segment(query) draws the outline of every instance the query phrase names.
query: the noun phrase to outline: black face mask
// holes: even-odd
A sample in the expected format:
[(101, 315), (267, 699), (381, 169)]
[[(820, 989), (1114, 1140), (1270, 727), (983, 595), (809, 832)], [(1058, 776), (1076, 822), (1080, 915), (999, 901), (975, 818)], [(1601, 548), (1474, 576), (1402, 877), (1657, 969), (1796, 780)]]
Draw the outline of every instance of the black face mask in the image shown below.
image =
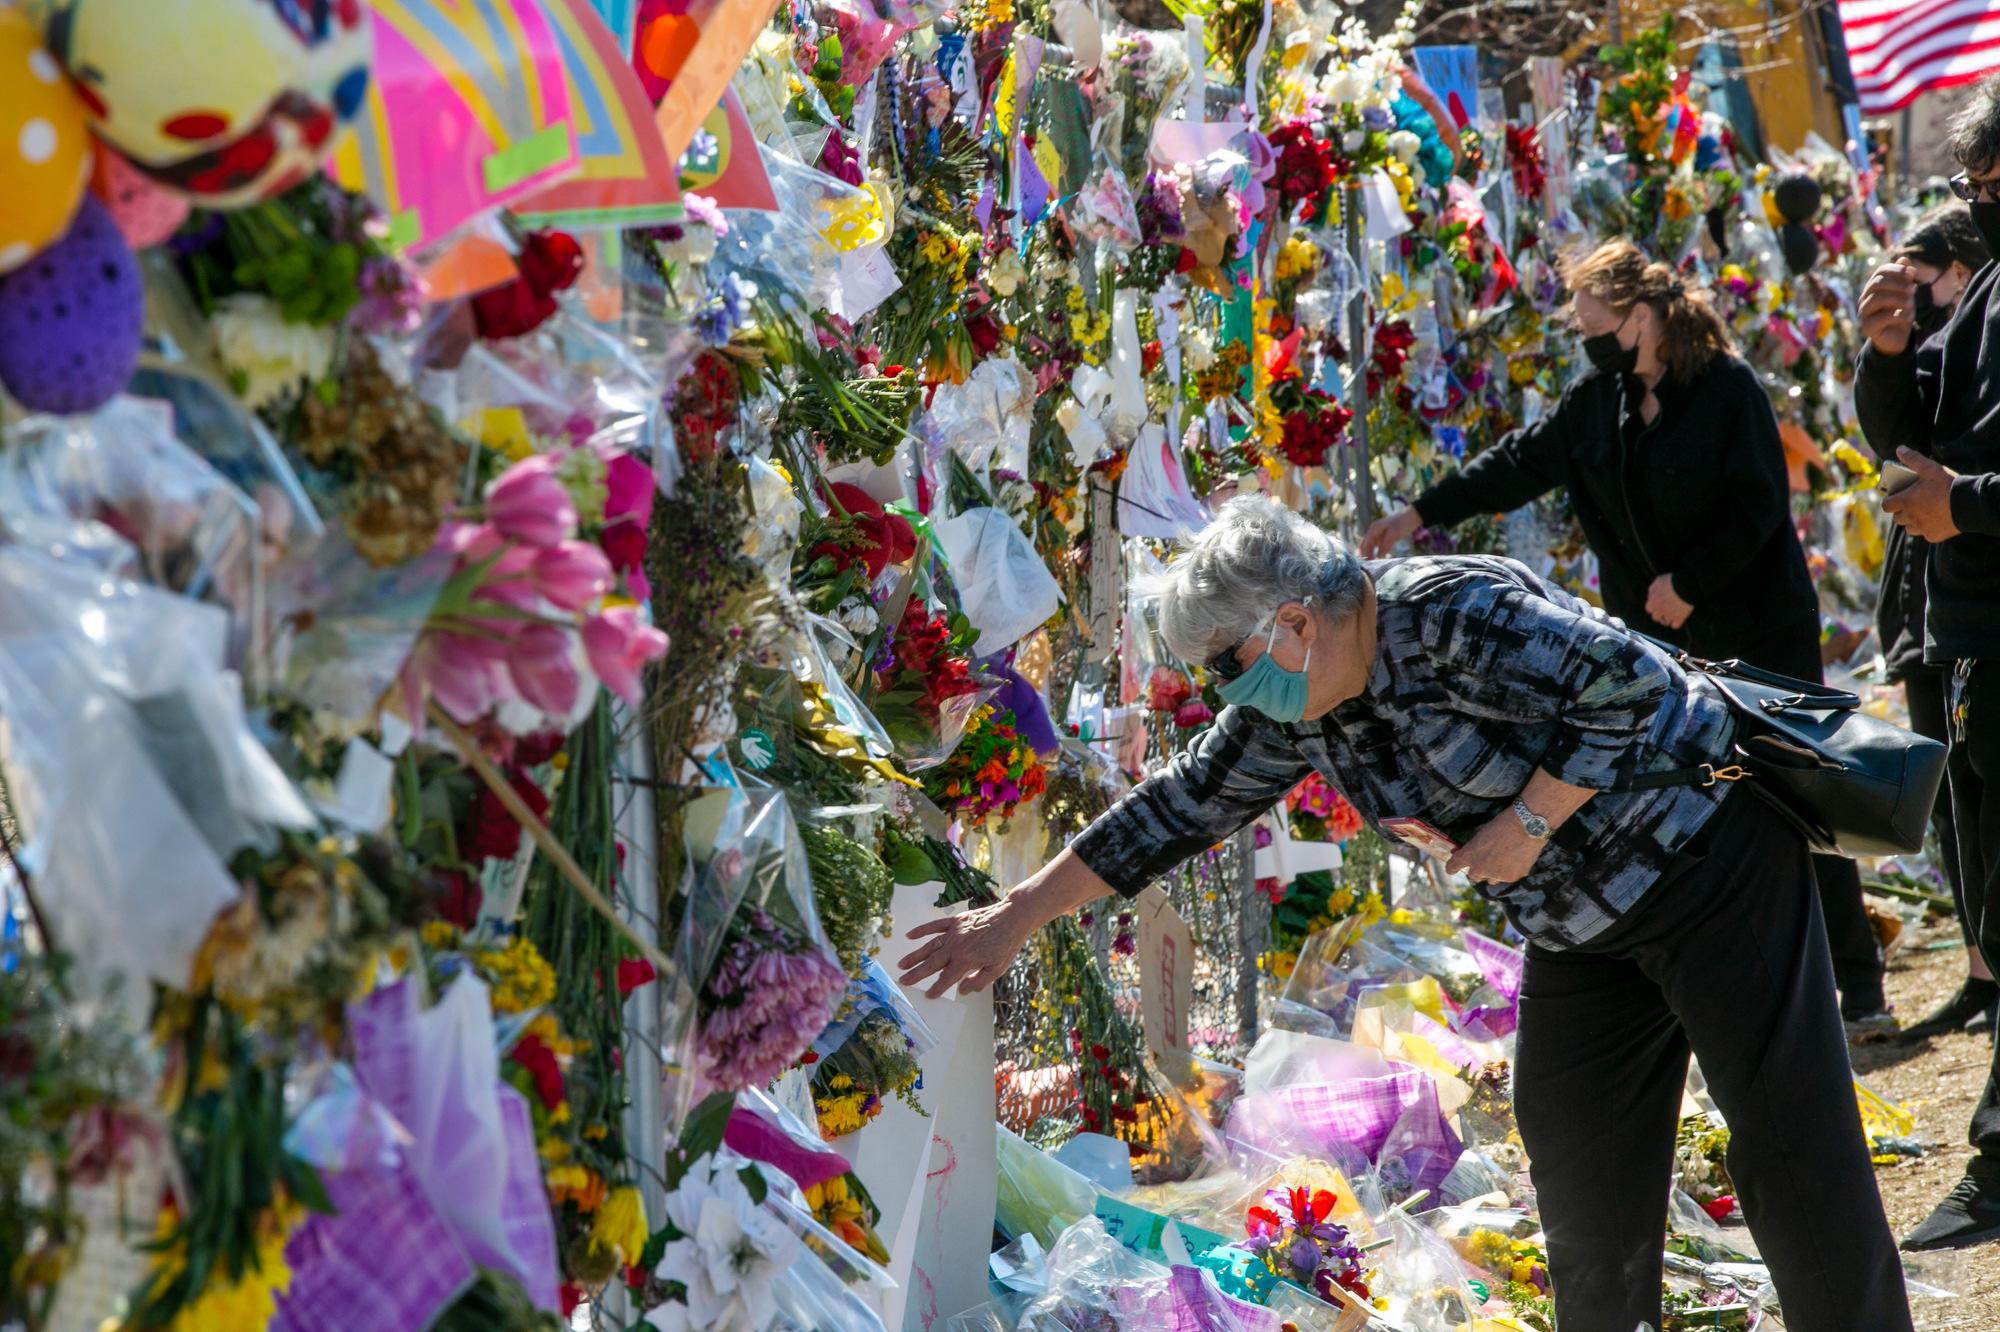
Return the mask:
[(1981, 199), (1968, 205), (1972, 220), (1987, 245), (1989, 253), (2000, 255), (2000, 203)]
[(1919, 284), (1914, 288), (1913, 307), (1913, 322), (1920, 341), (1925, 339), (1942, 328), (1949, 320), (1952, 306), (1939, 304), (1934, 296), (1934, 284)]
[(1638, 348), (1622, 346), (1615, 331), (1587, 337), (1582, 342), (1582, 348), (1596, 372), (1611, 375), (1628, 375), (1635, 372), (1638, 358)]

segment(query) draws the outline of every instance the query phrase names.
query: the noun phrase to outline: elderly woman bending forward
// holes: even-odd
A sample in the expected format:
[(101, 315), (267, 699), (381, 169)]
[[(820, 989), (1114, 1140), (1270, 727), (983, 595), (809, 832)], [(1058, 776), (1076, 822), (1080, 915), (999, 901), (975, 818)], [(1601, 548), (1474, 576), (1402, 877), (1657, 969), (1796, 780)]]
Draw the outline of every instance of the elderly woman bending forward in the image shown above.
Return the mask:
[(1715, 687), (1615, 621), (1507, 559), (1449, 556), (1362, 563), (1341, 542), (1272, 501), (1234, 500), (1173, 564), (1160, 587), (1161, 627), (1172, 649), (1221, 677), (1226, 708), (1198, 743), (1104, 814), (1067, 849), (996, 905), (913, 930), (928, 937), (902, 961), (905, 982), (978, 990), (995, 980), (1038, 926), (1111, 891), (1127, 896), (1254, 819), (1315, 768), (1384, 833), (1435, 831), (1457, 846), (1448, 863), (1499, 902), (1529, 941), (1515, 1071), (1518, 1118), (1546, 1226), (1559, 1323), (1578, 1332), (1622, 1332), (1661, 1324), (1662, 1247), (1675, 1134), (1690, 1049), (1733, 1132), (1728, 1166), (1794, 1332), (1904, 1332), (1912, 1326), (1900, 1270), (1864, 1146), (1806, 843), (1753, 793), (1724, 784), (1629, 790), (1635, 775), (1726, 761), (1734, 722)]

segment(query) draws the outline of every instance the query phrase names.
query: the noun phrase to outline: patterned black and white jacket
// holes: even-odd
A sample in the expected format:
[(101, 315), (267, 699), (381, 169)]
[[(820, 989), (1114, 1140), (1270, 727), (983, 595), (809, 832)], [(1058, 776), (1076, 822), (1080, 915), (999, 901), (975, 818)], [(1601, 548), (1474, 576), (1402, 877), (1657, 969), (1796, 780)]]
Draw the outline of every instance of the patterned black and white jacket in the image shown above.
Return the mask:
[(1379, 561), (1365, 566), (1377, 594), (1379, 651), (1366, 690), (1321, 718), (1287, 726), (1243, 708), (1225, 708), (1207, 734), (1093, 823), (1073, 844), (1079, 857), (1121, 894), (1133, 895), (1175, 865), (1242, 828), (1315, 768), (1372, 824), (1399, 817), (1418, 817), (1460, 844), (1516, 800), (1537, 767), (1568, 784), (1600, 791), (1558, 829), (1530, 874), (1518, 883), (1483, 885), (1532, 942), (1553, 950), (1585, 943), (1629, 913), (1731, 790), (1728, 784), (1609, 793), (1634, 774), (1723, 761), (1735, 727), (1718, 689), (1624, 625), (1511, 560), (1476, 555)]

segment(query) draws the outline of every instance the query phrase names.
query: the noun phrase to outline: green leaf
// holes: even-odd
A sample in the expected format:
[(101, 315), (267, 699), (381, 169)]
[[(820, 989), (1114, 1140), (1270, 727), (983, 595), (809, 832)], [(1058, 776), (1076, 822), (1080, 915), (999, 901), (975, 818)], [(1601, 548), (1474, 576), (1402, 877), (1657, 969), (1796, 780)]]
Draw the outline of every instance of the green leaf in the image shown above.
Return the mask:
[(681, 1135), (680, 1144), (683, 1153), (690, 1162), (713, 1153), (722, 1143), (728, 1120), (734, 1104), (732, 1093), (718, 1092), (710, 1095), (697, 1105), (691, 1113)]
[(905, 841), (898, 844), (894, 850), (894, 860), (888, 864), (896, 884), (911, 886), (937, 881), (941, 876), (939, 870), (930, 857), (919, 845)]
[(739, 1171), (739, 1178), (742, 1182), (754, 1205), (761, 1206), (768, 1195), (768, 1185), (761, 1172), (755, 1166), (746, 1166)]

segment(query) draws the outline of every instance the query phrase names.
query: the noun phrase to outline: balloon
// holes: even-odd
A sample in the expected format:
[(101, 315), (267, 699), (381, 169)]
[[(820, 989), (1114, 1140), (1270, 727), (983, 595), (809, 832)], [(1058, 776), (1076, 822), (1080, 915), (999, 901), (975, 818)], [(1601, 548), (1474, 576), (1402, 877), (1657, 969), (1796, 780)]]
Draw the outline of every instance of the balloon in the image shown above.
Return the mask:
[(1774, 201), (1780, 214), (1787, 222), (1802, 223), (1810, 221), (1818, 212), (1824, 194), (1816, 178), (1802, 172), (1794, 172), (1781, 177), (1776, 183), (1772, 191)]
[(97, 132), (142, 172), (209, 207), (240, 207), (281, 193), (317, 172), (336, 129), (358, 111), (366, 92), (372, 43), (364, 0), (64, 0), (47, 21), (48, 42), (76, 80)]
[(136, 261), (106, 208), (94, 198), (85, 197), (67, 234), (16, 271), (0, 279), (0, 384), (29, 410), (68, 414), (92, 411), (122, 389), (137, 363), (144, 326), (144, 290)]
[(90, 181), (92, 194), (104, 205), (128, 243), (135, 250), (155, 245), (167, 239), (188, 215), (189, 205), (186, 199), (152, 180), (113, 150), (100, 144), (96, 153), (96, 166)]
[(1810, 228), (1797, 221), (1792, 221), (1785, 224), (1780, 234), (1780, 239), (1786, 266), (1793, 275), (1800, 274), (1810, 270), (1820, 255), (1820, 245), (1818, 238)]
[(35, 26), (19, 10), (0, 5), (0, 200), (0, 274), (15, 269), (63, 235), (77, 209), (90, 168), (91, 141), (84, 104), (64, 77), (59, 63), (43, 46)]

